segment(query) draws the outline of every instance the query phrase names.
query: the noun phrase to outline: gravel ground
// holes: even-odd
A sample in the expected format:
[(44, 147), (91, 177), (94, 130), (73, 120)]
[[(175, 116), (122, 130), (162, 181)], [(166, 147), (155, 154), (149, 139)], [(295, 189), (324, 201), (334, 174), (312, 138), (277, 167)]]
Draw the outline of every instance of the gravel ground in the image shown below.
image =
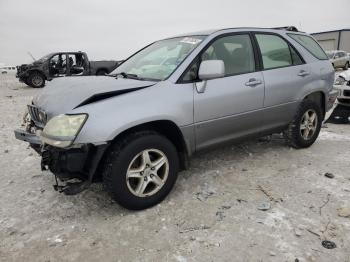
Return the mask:
[[(350, 261), (350, 125), (327, 124), (323, 129), (318, 140), (311, 148), (300, 150), (289, 148), (279, 136), (273, 136), (271, 140), (256, 140), (238, 145), (229, 145), (220, 149), (200, 154), (194, 157), (190, 169), (181, 173), (174, 189), (164, 202), (153, 208), (138, 212), (128, 211), (115, 204), (98, 183), (77, 196), (66, 196), (53, 191), (53, 175), (40, 170), (40, 157), (23, 142), (14, 139), (13, 129), (19, 127), (25, 106), (39, 90), (26, 87), (11, 76), (0, 76), (0, 126), (1, 157), (0, 161), (2, 181), (0, 187), (0, 261), (206, 261)], [(324, 239), (336, 243), (336, 249), (325, 249), (321, 243)], [(334, 178), (325, 177), (325, 173), (333, 174)], [(258, 208), (269, 209), (263, 211)]]

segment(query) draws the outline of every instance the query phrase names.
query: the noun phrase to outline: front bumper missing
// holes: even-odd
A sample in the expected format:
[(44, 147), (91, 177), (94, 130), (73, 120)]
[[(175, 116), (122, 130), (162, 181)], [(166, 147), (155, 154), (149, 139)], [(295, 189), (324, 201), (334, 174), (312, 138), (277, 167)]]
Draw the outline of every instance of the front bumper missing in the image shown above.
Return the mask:
[[(96, 146), (89, 144), (77, 145), (76, 147), (67, 149), (50, 146), (42, 143), (40, 137), (36, 134), (20, 129), (16, 129), (14, 132), (16, 138), (29, 143), (32, 148), (42, 156), (41, 163), (41, 170), (50, 170), (55, 175), (56, 181), (56, 185), (54, 185), (54, 189), (67, 195), (74, 195), (79, 193), (88, 188), (96, 176), (95, 175), (98, 166), (108, 146), (108, 143)], [(65, 184), (62, 185), (58, 184), (57, 178)], [(81, 182), (69, 182), (73, 179), (77, 179)]]
[[(84, 144), (77, 148), (63, 149), (47, 145), (44, 145), (42, 149), (42, 159), (41, 166), (44, 171), (48, 169), (56, 176), (56, 185), (54, 185), (54, 189), (67, 195), (74, 195), (79, 193), (88, 188), (95, 178), (97, 178), (96, 173), (97, 168), (109, 144), (105, 144), (97, 146), (88, 144)], [(58, 177), (65, 185), (59, 185), (57, 179)], [(73, 179), (78, 179), (80, 182), (69, 182)]]

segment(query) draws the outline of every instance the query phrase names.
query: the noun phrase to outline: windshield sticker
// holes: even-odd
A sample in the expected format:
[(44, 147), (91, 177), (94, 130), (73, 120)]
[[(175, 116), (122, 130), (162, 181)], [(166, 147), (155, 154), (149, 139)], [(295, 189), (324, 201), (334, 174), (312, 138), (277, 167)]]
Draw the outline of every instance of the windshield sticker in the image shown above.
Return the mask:
[(195, 45), (201, 42), (202, 40), (203, 39), (199, 39), (190, 37), (185, 37), (185, 38), (180, 41), (180, 42), (190, 44)]

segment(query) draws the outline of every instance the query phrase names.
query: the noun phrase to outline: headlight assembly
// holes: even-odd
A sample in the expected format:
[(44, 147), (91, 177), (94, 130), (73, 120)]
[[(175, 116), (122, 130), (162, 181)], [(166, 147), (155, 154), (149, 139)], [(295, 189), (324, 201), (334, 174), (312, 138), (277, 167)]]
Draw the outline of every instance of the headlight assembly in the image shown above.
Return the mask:
[(336, 79), (334, 84), (337, 85), (342, 85), (346, 83), (346, 81), (344, 77), (340, 76), (339, 75)]
[(84, 124), (88, 116), (87, 114), (77, 114), (75, 115), (59, 115), (53, 118), (46, 124), (42, 133), (41, 134), (41, 138), (42, 142), (50, 145), (63, 148), (71, 145), (80, 131)]

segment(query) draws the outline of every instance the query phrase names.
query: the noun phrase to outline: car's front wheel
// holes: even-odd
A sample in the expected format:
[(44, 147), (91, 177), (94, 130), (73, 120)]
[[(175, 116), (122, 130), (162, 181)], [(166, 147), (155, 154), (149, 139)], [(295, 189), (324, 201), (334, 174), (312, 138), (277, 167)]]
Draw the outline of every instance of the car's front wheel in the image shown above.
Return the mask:
[(137, 210), (145, 209), (159, 203), (169, 194), (176, 180), (179, 167), (178, 153), (174, 145), (165, 137), (155, 132), (149, 131), (143, 131), (128, 135), (113, 145), (105, 159), (103, 166), (103, 181), (106, 188), (112, 195), (112, 196), (119, 204), (128, 209)]
[(32, 72), (27, 79), (27, 84), (34, 88), (39, 88), (44, 87), (45, 83), (45, 78), (42, 74), (37, 72)]
[(346, 63), (343, 69), (346, 70), (349, 68), (349, 62), (346, 62)]
[(300, 104), (296, 113), (293, 120), (285, 131), (285, 136), (288, 142), (292, 147), (297, 148), (303, 148), (310, 147), (314, 143), (318, 136), (321, 128), (322, 122), (322, 116), (321, 109), (319, 105), (313, 101), (309, 100), (304, 100)]

